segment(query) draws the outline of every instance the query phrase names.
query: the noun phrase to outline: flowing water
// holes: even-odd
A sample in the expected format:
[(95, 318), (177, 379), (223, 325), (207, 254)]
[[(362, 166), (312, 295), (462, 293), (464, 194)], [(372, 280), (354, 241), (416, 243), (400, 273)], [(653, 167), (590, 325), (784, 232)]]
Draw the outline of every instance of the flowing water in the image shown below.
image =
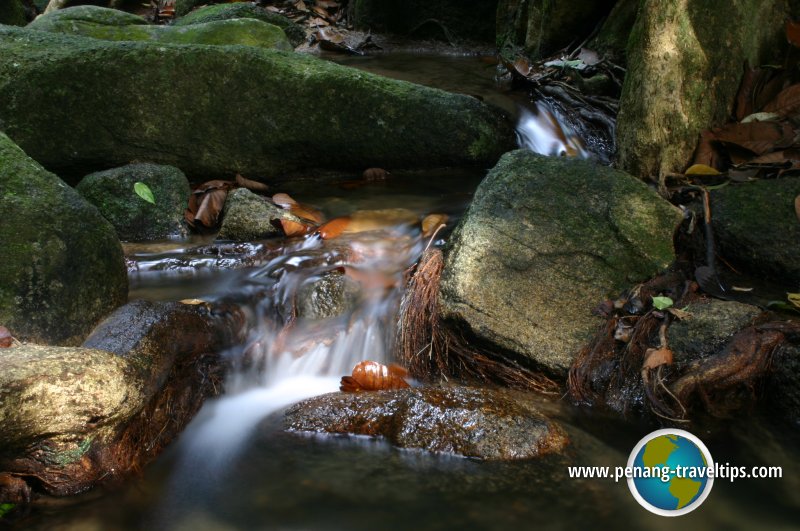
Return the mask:
[[(562, 529), (588, 525), (627, 529), (722, 528), (797, 528), (800, 485), (797, 437), (765, 423), (734, 424), (702, 435), (717, 460), (745, 464), (784, 464), (785, 480), (718, 483), (703, 508), (678, 521), (652, 516), (637, 505), (622, 482), (569, 479), (568, 464), (622, 466), (635, 442), (654, 427), (580, 411), (559, 400), (542, 400), (541, 407), (565, 425), (573, 443), (566, 455), (515, 463), (487, 463), (450, 456), (395, 449), (380, 441), (363, 438), (297, 435), (281, 431), (280, 411), (298, 400), (338, 389), (339, 379), (363, 359), (389, 362), (404, 273), (431, 241), (422, 237), (417, 223), (387, 221), (380, 230), (351, 234), (325, 242), (316, 237), (233, 244), (200, 238), (191, 241), (126, 246), (131, 265), (131, 299), (173, 300), (191, 298), (238, 300), (248, 308), (253, 326), (245, 343), (225, 354), (235, 367), (227, 380), (223, 397), (208, 402), (177, 442), (137, 480), (124, 489), (38, 505), (26, 523), (37, 529), (185, 529), (189, 530), (266, 529)], [(364, 185), (354, 178), (313, 183), (295, 182), (281, 190), (333, 217), (371, 209), (407, 209), (401, 217), (375, 213), (377, 218), (398, 220), (440, 211), (449, 215), (451, 228), (463, 212), (484, 172), (468, 173), (407, 174)], [(437, 67), (423, 81), (446, 88), (486, 94), (486, 99), (518, 110), (520, 142), (547, 154), (587, 155), (583, 146), (550, 108), (517, 108), (518, 102), (497, 90), (491, 68), (475, 58), (446, 58), (430, 63)], [(303, 289), (327, 275), (345, 272), (363, 286), (351, 310), (323, 321), (292, 317)], [(372, 62), (371, 67), (402, 78), (405, 65)]]

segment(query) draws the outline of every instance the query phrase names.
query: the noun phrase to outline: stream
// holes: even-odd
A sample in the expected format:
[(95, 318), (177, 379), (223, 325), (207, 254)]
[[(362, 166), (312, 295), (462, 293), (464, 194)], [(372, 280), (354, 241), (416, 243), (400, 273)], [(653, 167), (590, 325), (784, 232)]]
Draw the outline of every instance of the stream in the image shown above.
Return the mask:
[[(130, 299), (169, 300), (188, 299), (245, 301), (255, 325), (244, 344), (224, 354), (234, 365), (222, 397), (208, 401), (181, 437), (154, 463), (124, 487), (38, 504), (26, 522), (29, 529), (97, 530), (173, 529), (178, 530), (281, 529), (570, 529), (582, 526), (634, 529), (754, 528), (797, 529), (800, 519), (800, 439), (763, 419), (751, 418), (699, 431), (717, 462), (741, 465), (782, 465), (784, 478), (779, 480), (718, 481), (703, 508), (676, 520), (648, 514), (631, 496), (624, 481), (569, 479), (567, 465), (623, 466), (636, 442), (655, 427), (573, 407), (564, 401), (541, 398), (541, 409), (564, 425), (573, 443), (566, 454), (519, 462), (489, 462), (394, 448), (382, 441), (360, 437), (317, 436), (283, 432), (280, 411), (303, 398), (338, 390), (339, 380), (360, 360), (390, 361), (404, 274), (428, 245), (442, 245), (448, 233), (438, 233), (431, 243), (414, 224), (385, 222), (380, 230), (357, 233), (326, 241), (313, 237), (231, 244), (198, 237), (185, 241), (126, 245), (126, 254), (132, 263)], [(584, 144), (547, 104), (527, 104), (494, 82), (494, 65), (475, 57), (384, 56), (336, 58), (339, 63), (481, 97), (518, 115), (520, 144), (544, 153), (590, 156)], [(451, 229), (465, 210), (485, 171), (396, 174), (386, 180), (357, 185), (356, 176), (321, 183), (298, 180), (276, 190), (322, 210), (328, 218), (369, 210), (403, 209), (417, 218), (435, 212), (449, 215)], [(350, 268), (366, 286), (346, 314), (321, 321), (301, 318), (285, 332), (291, 306), (303, 288), (332, 272)]]

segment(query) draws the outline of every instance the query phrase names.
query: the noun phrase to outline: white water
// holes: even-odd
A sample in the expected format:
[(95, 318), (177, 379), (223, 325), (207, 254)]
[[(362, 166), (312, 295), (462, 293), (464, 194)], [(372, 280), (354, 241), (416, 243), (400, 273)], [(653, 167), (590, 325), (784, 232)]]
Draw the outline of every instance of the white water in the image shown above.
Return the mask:
[(516, 131), (519, 145), (540, 154), (552, 156), (566, 156), (584, 158), (588, 158), (589, 154), (580, 138), (569, 126), (557, 111), (543, 102), (537, 102), (533, 111), (526, 109), (521, 109)]

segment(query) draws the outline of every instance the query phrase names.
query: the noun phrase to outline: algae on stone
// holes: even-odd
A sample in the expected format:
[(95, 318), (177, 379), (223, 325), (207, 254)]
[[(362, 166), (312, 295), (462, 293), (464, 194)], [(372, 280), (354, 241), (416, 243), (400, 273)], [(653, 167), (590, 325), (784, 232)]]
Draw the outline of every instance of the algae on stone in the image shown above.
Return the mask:
[(127, 299), (127, 278), (121, 245), (112, 227), (93, 206), (56, 176), (48, 172), (28, 156), (6, 136), (0, 132), (0, 209), (4, 213), (0, 229), (3, 257), (0, 261), (0, 322), (19, 339), (44, 343), (75, 344), (81, 341), (98, 321)]
[(239, 241), (252, 241), (282, 234), (281, 230), (273, 223), (283, 219), (301, 223), (300, 219), (264, 198), (244, 188), (239, 188), (229, 193), (222, 214), (222, 223), (218, 235), (219, 239)]
[(25, 27), (41, 31), (64, 31), (60, 29), (68, 27), (69, 23), (86, 23), (113, 26), (148, 25), (147, 21), (143, 17), (115, 9), (111, 9), (90, 5), (85, 5), (66, 8), (50, 12), (40, 16)]
[(504, 113), (473, 98), (382, 77), (299, 54), (242, 46), (221, 47), (108, 41), (6, 27), (0, 28), (0, 118), (7, 132), (41, 164), (62, 174), (77, 175), (142, 160), (175, 166), (194, 178), (224, 174), (274, 175), (302, 169), (427, 168), (493, 164), (501, 154), (514, 146), (513, 125)]
[(760, 65), (778, 56), (785, 40), (784, 21), (787, 13), (785, 0), (646, 0), (642, 4), (628, 44), (628, 68), (621, 95), (617, 129), (618, 167), (638, 177), (661, 177), (667, 173), (681, 171), (689, 165), (701, 131), (728, 121), (745, 61), (753, 65)]
[[(187, 235), (183, 220), (188, 198), (191, 191), (188, 180), (180, 170), (175, 167), (138, 163), (91, 174), (83, 178), (76, 188), (88, 201), (97, 207), (100, 212), (115, 228), (120, 239), (130, 241), (153, 240)], [(145, 201), (134, 192), (135, 182), (141, 182), (148, 186), (153, 193), (155, 205)]]
[(193, 11), (187, 15), (179, 17), (173, 22), (173, 26), (181, 26), (216, 21), (242, 18), (259, 20), (279, 27), (283, 30), (292, 45), (297, 46), (306, 40), (306, 34), (303, 28), (286, 17), (250, 3), (238, 2), (231, 4), (221, 4), (205, 6)]
[(453, 325), (467, 328), (476, 337), (528, 358), (551, 373), (563, 375), (582, 346), (591, 338), (601, 321), (590, 312), (601, 301), (665, 269), (674, 259), (672, 236), (682, 217), (679, 211), (631, 176), (587, 161), (544, 157), (521, 149), (504, 155), (478, 188), (472, 204), (452, 236), (446, 255), (440, 290), (440, 313)]

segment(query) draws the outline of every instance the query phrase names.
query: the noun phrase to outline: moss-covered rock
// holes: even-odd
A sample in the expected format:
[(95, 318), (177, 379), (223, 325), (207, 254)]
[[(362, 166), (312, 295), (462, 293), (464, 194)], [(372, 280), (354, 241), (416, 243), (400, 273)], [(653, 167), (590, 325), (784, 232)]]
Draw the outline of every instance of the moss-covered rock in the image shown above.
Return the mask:
[(795, 209), (795, 199), (800, 193), (800, 179), (793, 176), (732, 185), (713, 191), (711, 197), (712, 221), (719, 252), (733, 263), (755, 275), (766, 276), (784, 284), (792, 291), (800, 290), (800, 226)]
[(605, 57), (625, 63), (627, 47), (632, 28), (636, 20), (641, 0), (617, 0), (614, 6), (594, 37), (587, 43), (587, 48), (596, 51)]
[(215, 21), (242, 18), (259, 20), (279, 27), (283, 30), (292, 45), (297, 46), (306, 40), (305, 30), (285, 16), (271, 12), (254, 4), (245, 2), (236, 2), (238, 3), (211, 5), (202, 7), (184, 16), (178, 18), (173, 22), (173, 26), (179, 26), (190, 25)]
[(616, 0), (501, 0), (497, 3), (496, 22), (496, 44), (501, 50), (507, 47), (522, 48), (531, 58), (540, 58), (556, 52), (561, 49), (590, 34), (602, 17), (608, 14)]
[(494, 42), (495, 10), (495, 2), (452, 0), (354, 0), (350, 5), (350, 19), (358, 29), (402, 35), (406, 35), (417, 38), (431, 38), (450, 41), (473, 41)]
[(525, 394), (506, 391), (460, 387), (428, 387), (424, 388), (358, 393), (338, 393), (325, 395), (307, 400), (293, 407), (286, 413), (285, 423), (288, 430), (364, 435), (384, 437), (395, 446), (448, 453), (489, 460), (526, 459), (560, 452), (568, 443), (568, 438), (563, 428), (543, 415), (533, 400)]
[[(186, 236), (186, 230), (183, 219), (188, 197), (191, 191), (188, 180), (180, 170), (174, 167), (151, 164), (133, 164), (88, 175), (75, 188), (91, 203), (96, 206), (102, 215), (114, 226), (120, 239), (130, 241), (150, 240)], [(149, 203), (135, 193), (134, 186), (139, 181), (148, 186), (154, 195), (155, 204)]]
[(142, 17), (127, 12), (90, 5), (83, 5), (56, 10), (38, 17), (27, 26), (27, 28), (43, 31), (62, 31), (72, 23), (83, 23), (113, 26), (148, 25), (147, 21)]
[(720, 352), (730, 338), (737, 332), (748, 326), (762, 312), (759, 307), (732, 301), (708, 300), (688, 305), (686, 309), (690, 315), (685, 318), (673, 323), (668, 330), (667, 338), (669, 346), (674, 354), (675, 361), (682, 362), (697, 360)]
[(88, 334), (97, 322), (127, 299), (127, 279), (122, 250), (113, 228), (94, 207), (56, 176), (48, 172), (28, 156), (6, 136), (0, 132), (0, 211), (4, 212), (0, 230), (3, 258), (0, 262), (0, 322), (20, 339), (44, 343), (77, 344)]
[(513, 126), (505, 114), (471, 97), (389, 79), (298, 54), (248, 47), (224, 47), (112, 42), (5, 27), (0, 29), (0, 120), (18, 143), (46, 167), (75, 175), (141, 160), (172, 165), (195, 177), (236, 172), (252, 175), (267, 175), (307, 168), (347, 169), (368, 167), (417, 168), (490, 164), (514, 145)]
[(669, 266), (674, 257), (672, 236), (682, 217), (679, 211), (631, 176), (587, 161), (551, 158), (520, 150), (504, 155), (478, 188), (471, 205), (453, 235), (447, 251), (440, 289), (440, 311), (445, 319), (506, 350), (526, 357), (555, 375), (565, 374), (573, 359), (602, 321), (590, 312), (601, 301)]
[(115, 10), (91, 6), (83, 6), (56, 11), (42, 16), (28, 25), (28, 29), (82, 36), (111, 41), (147, 41), (161, 43), (178, 44), (239, 45), (290, 50), (293, 48), (279, 27), (252, 18), (248, 19), (219, 20), (183, 27), (146, 25), (144, 19)]
[(252, 241), (282, 234), (278, 224), (279, 220), (284, 219), (300, 223), (300, 219), (264, 198), (244, 188), (239, 188), (228, 194), (223, 211), (223, 220), (218, 235), (219, 239), (238, 241)]
[(213, 4), (215, 0), (175, 0), (175, 10), (176, 16), (180, 17), (185, 15), (197, 7), (206, 4)]
[[(756, 66), (778, 56), (785, 42), (784, 23), (787, 13), (785, 0), (646, 0), (641, 7), (628, 44), (628, 68), (621, 96), (617, 131), (618, 167), (638, 177), (657, 176), (682, 170), (688, 165), (702, 130), (725, 122), (729, 118), (745, 60)], [(712, 29), (725, 27), (721, 33)]]
[(21, 0), (6, 0), (0, 4), (0, 24), (19, 26), (24, 26), (27, 22), (25, 14), (25, 10)]

